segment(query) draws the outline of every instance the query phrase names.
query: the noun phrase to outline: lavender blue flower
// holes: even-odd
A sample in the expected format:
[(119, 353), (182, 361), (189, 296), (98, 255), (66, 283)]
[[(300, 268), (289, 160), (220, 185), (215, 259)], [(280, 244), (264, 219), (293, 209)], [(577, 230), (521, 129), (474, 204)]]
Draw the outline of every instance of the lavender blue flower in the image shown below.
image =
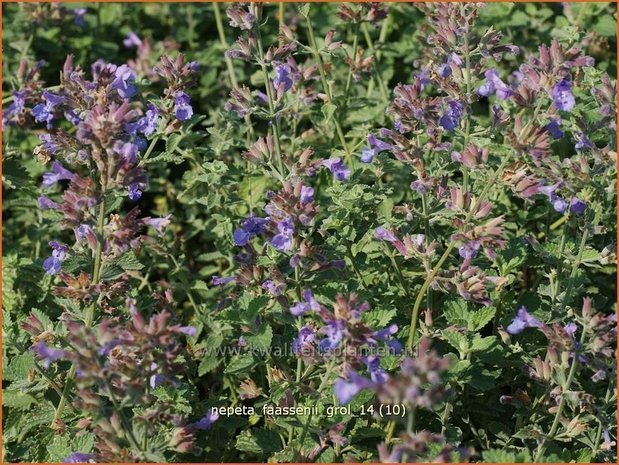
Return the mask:
[(73, 453), (63, 460), (63, 463), (95, 463), (95, 454), (77, 452), (73, 452)]
[(383, 240), (389, 242), (394, 242), (398, 240), (398, 239), (392, 231), (390, 231), (383, 227), (380, 227), (376, 229), (375, 234), (375, 238), (379, 240)]
[(340, 320), (330, 320), (321, 330), (326, 336), (321, 340), (319, 345), (322, 352), (329, 352), (335, 350), (343, 338), (344, 334), (345, 325), (344, 321)]
[(135, 84), (135, 73), (129, 66), (125, 65), (121, 65), (116, 69), (115, 74), (115, 78), (112, 82), (112, 88), (116, 89), (121, 97), (125, 99), (128, 99), (134, 96), (137, 92), (137, 88)]
[(160, 112), (158, 107), (151, 103), (147, 104), (147, 110), (145, 114), (142, 118), (138, 120), (137, 125), (137, 130), (147, 136), (152, 135), (157, 129)]
[(127, 188), (128, 192), (128, 196), (131, 201), (136, 201), (140, 199), (143, 193), (141, 189), (139, 184), (135, 183), (134, 184), (130, 184)]
[(61, 180), (71, 180), (75, 178), (75, 174), (68, 170), (64, 168), (60, 162), (54, 161), (52, 165), (52, 171), (43, 174), (43, 179), (42, 184), (46, 187), (50, 187), (54, 185)]
[(212, 278), (212, 284), (215, 286), (219, 286), (227, 284), (227, 283), (235, 281), (237, 279), (233, 276), (227, 277), (222, 278), (216, 275), (215, 274)]
[(321, 164), (329, 169), (334, 176), (335, 179), (339, 181), (343, 181), (349, 178), (350, 174), (350, 170), (343, 162), (339, 157), (334, 157), (334, 158), (323, 160)]
[(68, 250), (69, 250), (67, 246), (61, 244), (56, 241), (52, 241), (48, 243), (52, 250), (52, 255), (46, 259), (43, 263), (43, 267), (47, 274), (51, 275), (55, 275), (60, 271), (62, 262), (66, 257)]
[(291, 346), (293, 353), (297, 355), (301, 354), (303, 350), (310, 347), (315, 339), (315, 330), (308, 326), (304, 326), (299, 329), (298, 336), (294, 338)]
[(442, 127), (448, 131), (453, 131), (458, 125), (460, 121), (464, 107), (459, 101), (453, 100), (447, 101), (447, 107), (443, 115), (440, 119), (439, 123)]
[(555, 105), (559, 110), (568, 112), (572, 110), (575, 105), (575, 99), (573, 94), (571, 90), (571, 85), (569, 81), (563, 79), (554, 86), (551, 91), (551, 96)]
[(565, 133), (561, 130), (559, 121), (553, 120), (544, 126), (544, 128), (547, 132), (551, 134), (554, 139), (559, 139), (563, 137)]
[(314, 199), (314, 190), (312, 187), (306, 186), (302, 186), (300, 196), (300, 200), (301, 204), (305, 205), (313, 201)]
[(138, 47), (142, 45), (142, 40), (132, 31), (130, 31), (127, 35), (127, 36), (123, 41), (123, 45), (127, 48), (133, 48)]
[(523, 305), (518, 311), (516, 316), (507, 328), (507, 332), (513, 335), (518, 334), (524, 330), (524, 329), (534, 327), (538, 328), (544, 326), (541, 322), (530, 314), (528, 312), (526, 308)]
[(293, 81), (291, 77), (291, 67), (286, 64), (279, 64), (275, 66), (275, 72), (276, 76), (273, 80), (273, 85), (277, 90), (282, 84), (286, 92), (293, 86)]
[(579, 216), (583, 215), (586, 209), (586, 203), (576, 197), (571, 198), (570, 207), (570, 211), (575, 214)]
[(193, 113), (193, 109), (190, 103), (190, 98), (185, 92), (179, 91), (175, 93), (174, 102), (174, 110), (176, 118), (181, 121), (184, 121), (192, 117)]
[(308, 312), (313, 311), (317, 312), (321, 308), (318, 302), (314, 297), (312, 291), (309, 289), (305, 289), (303, 293), (303, 298), (306, 302), (299, 302), (291, 306), (289, 310), (293, 316), (300, 316)]
[(283, 251), (287, 251), (291, 249), (293, 240), (293, 235), (295, 231), (294, 223), (292, 218), (287, 218), (277, 223), (278, 234), (274, 236), (271, 240), (271, 245), (278, 250)]
[(199, 421), (194, 424), (195, 428), (199, 430), (207, 430), (211, 428), (214, 422), (219, 419), (219, 413), (215, 410), (209, 410), (206, 415), (199, 420)]
[(65, 353), (63, 350), (48, 347), (45, 342), (38, 342), (31, 346), (30, 350), (34, 352), (42, 359), (42, 363), (45, 368), (49, 368), (52, 363), (64, 357)]
[(45, 103), (38, 104), (32, 109), (32, 113), (36, 122), (45, 122), (48, 129), (51, 129), (55, 114), (55, 110), (57, 106), (65, 102), (65, 96), (55, 94), (45, 90), (44, 90), (42, 94)]
[(504, 100), (513, 95), (513, 92), (511, 88), (501, 80), (496, 69), (493, 68), (486, 71), (485, 75), (486, 81), (478, 90), (479, 95), (486, 97), (496, 94), (497, 98)]
[(575, 149), (578, 151), (582, 151), (590, 149), (591, 149), (595, 146), (593, 144), (583, 132), (579, 132), (576, 137)]
[(53, 201), (46, 196), (45, 195), (41, 195), (38, 199), (39, 208), (43, 210), (50, 209), (58, 209), (61, 205)]
[(347, 405), (361, 390), (374, 387), (374, 384), (370, 380), (359, 375), (352, 370), (349, 374), (349, 381), (342, 379), (338, 379), (334, 384), (334, 391), (337, 399), (340, 405)]
[(85, 14), (87, 13), (87, 9), (85, 8), (78, 8), (71, 11), (74, 15), (74, 24), (75, 24), (80, 27), (84, 27), (85, 25)]

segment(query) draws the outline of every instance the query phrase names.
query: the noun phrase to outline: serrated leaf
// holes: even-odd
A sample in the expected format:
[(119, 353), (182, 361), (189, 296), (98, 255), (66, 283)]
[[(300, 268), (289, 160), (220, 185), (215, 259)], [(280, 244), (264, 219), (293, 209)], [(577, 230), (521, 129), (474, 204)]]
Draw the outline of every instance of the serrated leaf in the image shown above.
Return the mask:
[(249, 334), (245, 336), (245, 339), (250, 346), (255, 349), (261, 351), (266, 351), (271, 345), (273, 334), (272, 327), (266, 324), (262, 324), (257, 333), (253, 334)]
[(249, 431), (244, 431), (237, 436), (235, 446), (238, 450), (258, 454), (270, 454), (278, 452), (283, 448), (280, 437), (275, 431), (262, 428)]

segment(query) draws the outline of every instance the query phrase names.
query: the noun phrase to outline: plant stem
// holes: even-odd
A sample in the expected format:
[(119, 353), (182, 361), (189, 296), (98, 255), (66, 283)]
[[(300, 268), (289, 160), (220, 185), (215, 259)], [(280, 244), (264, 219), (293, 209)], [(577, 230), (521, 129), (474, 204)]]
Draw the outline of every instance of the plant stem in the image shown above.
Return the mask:
[[(321, 81), (324, 90), (330, 104), (334, 104), (333, 96), (329, 85), (326, 76), (321, 55), (320, 54), (317, 45), (311, 20), (307, 16), (307, 27), (311, 50), (317, 62)], [(348, 162), (351, 168), (354, 169), (354, 165), (351, 151), (349, 149), (347, 144), (338, 118), (334, 115), (333, 117), (337, 135), (343, 148), (346, 153)]]
[[(226, 39), (219, 5), (216, 1), (212, 3), (215, 16), (215, 20), (220, 42), (224, 50), (227, 50), (229, 46)], [(224, 53), (224, 58), (231, 86), (234, 89), (238, 88), (238, 82), (233, 64), (232, 59)], [(254, 129), (249, 115), (246, 115), (244, 119), (249, 132), (248, 133), (251, 140), (254, 138)]]
[[(369, 33), (369, 29), (367, 23), (363, 22), (362, 28), (368, 47), (375, 51), (375, 56), (376, 58), (374, 68), (374, 76), (378, 82), (381, 95), (386, 104), (389, 100), (389, 95), (385, 84), (377, 68), (377, 66), (382, 54), (380, 50), (376, 50), (373, 42)], [(382, 24), (378, 42), (380, 43), (384, 43), (387, 35), (391, 16), (387, 15)], [(374, 84), (374, 80), (370, 80), (366, 94), (367, 99), (371, 96)]]
[(140, 160), (137, 166), (141, 166), (145, 164), (147, 160), (150, 156), (156, 144), (159, 140), (161, 136), (160, 135), (156, 135), (151, 141), (144, 155)]
[[(465, 61), (465, 65), (466, 93), (467, 117), (465, 121), (465, 134), (464, 134), (462, 150), (464, 151), (468, 145), (470, 136), (471, 100), (471, 68), (470, 57), (469, 34), (469, 23), (467, 20), (464, 33)], [(464, 192), (468, 192), (469, 176), (468, 170), (466, 166), (462, 165), (463, 183), (463, 188)]]
[[(566, 401), (566, 393), (570, 388), (574, 378), (578, 365), (579, 365), (578, 354), (574, 353), (573, 359), (568, 376), (561, 390), (561, 398), (549, 433), (540, 444), (534, 458), (533, 462), (539, 462), (542, 458), (550, 442), (553, 441), (557, 431)], [(583, 330), (580, 339), (580, 345), (584, 343), (587, 331), (583, 325)], [(582, 236), (586, 236), (586, 230), (584, 235)]]
[(269, 110), (272, 118), (272, 122), (271, 126), (273, 130), (274, 136), (275, 147), (277, 158), (277, 165), (279, 173), (284, 177), (284, 171), (281, 148), (279, 122), (275, 113), (275, 108), (273, 91), (266, 64), (264, 61), (264, 54), (260, 31), (257, 28), (256, 35), (256, 39), (258, 50), (260, 66), (262, 70), (268, 99)]
[(354, 33), (352, 53), (352, 57), (347, 78), (345, 90), (345, 100), (347, 106), (348, 104), (349, 100), (350, 86), (351, 88), (353, 74), (352, 67), (354, 64), (356, 58), (358, 47), (359, 23), (356, 23)]
[[(417, 323), (421, 303), (431, 283), (434, 279), (449, 256), (455, 245), (455, 241), (450, 241), (449, 245), (435, 266), (422, 285), (413, 306), (411, 317), (411, 321), (407, 343), (407, 350), (410, 354), (414, 346)], [(507, 156), (488, 181), (480, 195), (470, 209), (464, 220), (462, 227), (465, 228), (481, 204), (485, 199), (489, 191), (501, 173), (508, 162)]]
[[(97, 242), (93, 259), (93, 271), (92, 275), (91, 286), (98, 284), (101, 276), (101, 262), (105, 216), (105, 192), (106, 190), (105, 185), (102, 189), (101, 200), (97, 220)], [(60, 417), (67, 401), (70, 389), (76, 373), (75, 365), (72, 365), (67, 375), (63, 391), (52, 421), (52, 427)], [(87, 310), (85, 325), (89, 329), (93, 324), (96, 307), (96, 301), (93, 301)]]

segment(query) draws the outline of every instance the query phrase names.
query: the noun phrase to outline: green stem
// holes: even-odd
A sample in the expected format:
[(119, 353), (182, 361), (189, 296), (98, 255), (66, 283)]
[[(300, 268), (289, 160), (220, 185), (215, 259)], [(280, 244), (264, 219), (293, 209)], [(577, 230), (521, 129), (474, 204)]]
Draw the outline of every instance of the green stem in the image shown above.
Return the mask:
[[(421, 303), (430, 285), (440, 270), (443, 264), (449, 256), (455, 245), (455, 241), (450, 241), (449, 245), (435, 266), (422, 285), (414, 304), (411, 316), (411, 321), (407, 343), (407, 349), (410, 354), (414, 346), (415, 336), (420, 308)], [(463, 222), (462, 228), (466, 227), (481, 204), (485, 199), (490, 189), (494, 184), (508, 162), (508, 158), (506, 156), (485, 186), (479, 197), (471, 207)]]
[[(326, 370), (324, 374), (321, 379), (321, 382), (316, 392), (317, 396), (321, 393), (326, 386), (331, 373), (335, 366), (336, 360), (335, 358), (332, 358), (327, 365)], [(299, 439), (299, 456), (304, 442), (304, 441), (309, 429), (309, 426), (313, 417), (312, 412), (314, 408), (318, 402), (318, 396), (314, 402), (309, 414), (308, 419), (303, 428), (301, 435)]]
[(161, 136), (160, 135), (156, 135), (151, 141), (144, 155), (141, 159), (138, 164), (138, 166), (140, 166), (144, 165), (150, 156), (156, 144), (159, 140)]
[(274, 135), (275, 148), (277, 157), (277, 165), (279, 173), (284, 177), (284, 170), (281, 147), (279, 122), (275, 114), (275, 107), (273, 91), (267, 67), (264, 61), (264, 54), (260, 31), (257, 28), (256, 35), (256, 39), (260, 64), (261, 69), (264, 77), (268, 100), (269, 109), (272, 120), (272, 127)]
[(353, 42), (352, 55), (351, 62), (349, 66), (349, 70), (346, 83), (345, 92), (345, 100), (346, 104), (348, 106), (350, 89), (352, 82), (353, 71), (352, 71), (356, 58), (358, 47), (358, 39), (360, 23), (356, 23), (355, 26)]
[[(566, 394), (569, 390), (573, 381), (578, 365), (579, 365), (578, 354), (574, 354), (572, 364), (566, 380), (561, 391), (561, 398), (549, 433), (540, 444), (534, 458), (533, 462), (539, 462), (542, 458), (550, 442), (554, 440), (558, 428), (565, 404), (567, 396)], [(580, 340), (581, 346), (585, 341), (586, 332), (584, 325)], [(584, 238), (586, 235), (586, 230), (583, 236)]]
[[(324, 90), (330, 104), (334, 104), (333, 96), (327, 80), (321, 55), (318, 49), (311, 20), (307, 16), (307, 27), (311, 50), (317, 62), (321, 81)], [(351, 151), (349, 149), (347, 144), (338, 118), (334, 115), (333, 117), (337, 135), (343, 148), (346, 153), (348, 162), (351, 168), (354, 169), (354, 164)]]
[[(91, 286), (98, 284), (101, 276), (101, 262), (105, 217), (105, 187), (103, 187), (97, 220), (97, 242), (94, 254), (92, 279)], [(52, 421), (52, 427), (60, 417), (67, 402), (70, 389), (76, 374), (76, 366), (72, 365), (67, 375), (63, 391)], [(87, 328), (91, 327), (93, 323), (96, 307), (96, 301), (91, 303), (87, 311), (86, 319), (85, 323)]]
[[(471, 66), (470, 57), (469, 34), (469, 23), (467, 20), (464, 33), (465, 61), (465, 67), (466, 91), (467, 117), (465, 121), (465, 134), (464, 134), (462, 150), (464, 151), (468, 145), (470, 136), (471, 100)], [(468, 169), (462, 164), (463, 184), (463, 188), (464, 192), (468, 192), (469, 176)]]

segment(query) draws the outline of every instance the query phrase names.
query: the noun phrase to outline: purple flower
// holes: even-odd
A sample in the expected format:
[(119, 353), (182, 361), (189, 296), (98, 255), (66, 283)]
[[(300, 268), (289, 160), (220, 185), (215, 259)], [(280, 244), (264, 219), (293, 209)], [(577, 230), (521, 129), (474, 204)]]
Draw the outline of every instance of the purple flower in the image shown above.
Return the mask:
[(52, 255), (46, 259), (43, 263), (43, 267), (47, 274), (51, 275), (55, 275), (60, 271), (62, 262), (65, 258), (68, 251), (69, 250), (67, 246), (61, 244), (56, 241), (52, 241), (48, 243), (52, 250)]
[(459, 247), (458, 251), (460, 256), (468, 262), (477, 256), (478, 252), (480, 248), (480, 242), (474, 240), (469, 242)]
[(283, 251), (289, 251), (292, 247), (292, 237), (295, 231), (294, 222), (293, 224), (292, 218), (287, 218), (277, 223), (277, 226), (279, 233), (271, 239), (271, 245), (278, 250)]
[(121, 158), (133, 164), (137, 161), (137, 156), (139, 152), (139, 146), (131, 142), (116, 141), (113, 147), (114, 151), (121, 156)]
[(278, 89), (280, 85), (284, 85), (284, 90), (287, 91), (292, 87), (293, 83), (291, 76), (291, 69), (289, 65), (285, 64), (275, 65), (275, 71), (276, 75), (273, 80), (273, 84), (276, 89)]
[(315, 338), (315, 332), (313, 328), (307, 326), (303, 326), (303, 327), (299, 329), (298, 337), (293, 339), (292, 346), (291, 346), (293, 353), (299, 355), (306, 347), (310, 347)]
[(300, 196), (300, 200), (303, 205), (307, 204), (313, 201), (314, 199), (314, 190), (312, 187), (306, 186), (302, 186)]
[(128, 196), (131, 201), (136, 201), (140, 199), (143, 193), (141, 189), (139, 184), (135, 183), (129, 185), (127, 189), (128, 191)]
[(252, 237), (261, 234), (265, 230), (268, 223), (268, 219), (251, 216), (244, 220), (240, 228), (237, 228), (233, 233), (233, 240), (236, 246), (243, 246), (247, 244)]
[(575, 105), (575, 99), (573, 94), (572, 94), (570, 81), (562, 80), (553, 87), (551, 91), (551, 96), (555, 105), (559, 110), (568, 112), (572, 110)]
[(377, 155), (377, 152), (373, 149), (369, 147), (367, 147), (362, 150), (362, 153), (360, 159), (362, 163), (371, 163), (376, 155)]
[(447, 107), (443, 115), (440, 119), (439, 122), (442, 127), (448, 131), (452, 131), (458, 126), (463, 110), (463, 106), (460, 102), (453, 100), (447, 101)]
[(570, 207), (570, 211), (575, 214), (579, 216), (583, 215), (586, 209), (586, 203), (576, 197), (571, 198)]
[(125, 65), (121, 65), (116, 69), (115, 74), (115, 78), (112, 83), (112, 88), (116, 89), (122, 98), (127, 99), (133, 97), (137, 92), (137, 88), (135, 85), (135, 75), (133, 71), (129, 66)]
[(44, 195), (41, 195), (38, 199), (39, 208), (43, 210), (52, 209), (56, 209), (60, 207), (61, 206), (57, 203), (53, 201)]
[(329, 352), (337, 348), (344, 335), (344, 329), (345, 325), (343, 321), (339, 320), (332, 320), (325, 326), (320, 330), (325, 334), (325, 338), (320, 341), (320, 348), (322, 352)]
[(329, 169), (334, 176), (335, 179), (339, 181), (343, 181), (349, 178), (350, 174), (350, 170), (342, 161), (339, 157), (336, 157), (321, 161), (321, 164)]
[(564, 213), (568, 207), (568, 203), (565, 200), (558, 196), (554, 194), (552, 194), (550, 200), (554, 210), (560, 213)]
[[(158, 374), (156, 373), (152, 375), (151, 375), (149, 380), (149, 384), (152, 389), (154, 389), (160, 385), (164, 382), (165, 378), (162, 374)], [(150, 366), (150, 370), (153, 371), (157, 369), (158, 368), (158, 364), (154, 362), (152, 362)]]
[(193, 326), (180, 326), (178, 330), (182, 333), (190, 337), (194, 337), (197, 333), (197, 329)]
[(201, 430), (207, 430), (211, 428), (213, 423), (219, 419), (219, 413), (215, 410), (209, 410), (206, 415), (199, 420), (199, 421), (194, 424), (195, 428)]
[(575, 146), (574, 146), (577, 151), (583, 151), (588, 149), (592, 149), (594, 146), (593, 144), (587, 137), (583, 132), (579, 132), (576, 137), (576, 142)]
[(551, 134), (554, 139), (559, 139), (563, 137), (565, 133), (561, 130), (559, 121), (553, 120), (544, 126), (544, 128), (547, 132)]
[(51, 92), (44, 90), (42, 95), (46, 103), (37, 104), (32, 110), (32, 113), (36, 122), (46, 122), (47, 128), (51, 129), (53, 120), (54, 120), (55, 107), (65, 102), (64, 96), (51, 93)]
[(145, 225), (152, 227), (157, 231), (160, 235), (164, 233), (165, 229), (170, 223), (171, 214), (164, 217), (156, 218), (144, 218), (143, 220)]
[(85, 15), (88, 9), (84, 8), (78, 8), (71, 11), (75, 15), (74, 22), (77, 26), (83, 27), (85, 24)]
[(160, 112), (158, 107), (151, 103), (147, 104), (147, 110), (145, 116), (138, 120), (136, 129), (140, 132), (147, 136), (149, 136), (154, 133), (157, 129), (158, 125), (158, 121)]
[(380, 361), (379, 357), (375, 355), (371, 355), (363, 358), (363, 360), (366, 365), (371, 378), (372, 382), (378, 384), (382, 384), (387, 381), (389, 377), (385, 370), (380, 367)]
[(90, 248), (94, 250), (96, 247), (97, 240), (96, 239), (96, 235), (93, 229), (90, 225), (86, 224), (80, 224), (75, 230), (77, 240), (80, 245), (84, 242), (85, 239), (88, 244)]
[(192, 105), (191, 107), (190, 102), (190, 97), (185, 93), (181, 91), (177, 91), (175, 95), (174, 100), (174, 110), (176, 118), (181, 121), (184, 121), (192, 117), (193, 113)]
[(392, 231), (390, 231), (383, 227), (380, 227), (376, 229), (375, 234), (375, 238), (379, 240), (383, 240), (389, 242), (396, 242), (398, 239)]
[(65, 463), (95, 463), (95, 455), (88, 453), (74, 452), (62, 461)]
[(534, 327), (538, 328), (543, 326), (543, 323), (542, 323), (530, 314), (528, 312), (526, 308), (523, 305), (518, 311), (516, 316), (507, 328), (507, 332), (513, 335), (518, 334), (527, 328)]
[(285, 284), (276, 282), (270, 279), (268, 279), (263, 282), (262, 287), (264, 289), (268, 291), (272, 296), (276, 297), (280, 296), (285, 288)]
[(52, 165), (52, 171), (44, 173), (42, 182), (43, 186), (48, 187), (55, 185), (58, 181), (63, 180), (72, 180), (75, 176), (75, 174), (64, 168), (60, 162), (54, 161)]
[(311, 290), (306, 288), (303, 293), (303, 298), (306, 302), (299, 302), (290, 307), (290, 311), (292, 315), (296, 316), (300, 316), (307, 312), (312, 311), (319, 311), (321, 307), (317, 300), (315, 299)]
[(127, 36), (123, 41), (123, 45), (128, 48), (132, 48), (141, 46), (142, 42), (140, 38), (132, 31), (130, 31)]
[(222, 278), (216, 275), (215, 274), (212, 278), (212, 284), (215, 286), (219, 286), (227, 284), (227, 283), (235, 281), (236, 278), (233, 276), (228, 277), (224, 277)]
[(460, 68), (463, 64), (462, 60), (457, 54), (452, 52), (447, 57), (445, 63), (441, 65), (439, 69), (439, 73), (441, 77), (445, 78), (449, 77), (452, 73), (451, 65), (453, 65)]
[(352, 371), (349, 376), (350, 382), (343, 379), (338, 379), (334, 385), (334, 391), (340, 405), (347, 405), (362, 389), (371, 388), (375, 385), (371, 381), (363, 377)]
[(368, 141), (368, 147), (364, 148), (362, 152), (361, 161), (364, 163), (371, 163), (374, 157), (379, 153), (383, 151), (390, 151), (393, 146), (381, 140), (376, 138), (373, 134), (369, 134), (367, 139)]
[(577, 330), (577, 325), (573, 322), (571, 322), (564, 326), (564, 331), (573, 339)]
[(52, 363), (64, 357), (65, 354), (63, 350), (48, 347), (45, 342), (40, 342), (33, 344), (29, 349), (34, 352), (42, 359), (42, 363), (45, 368), (49, 368)]
[(502, 99), (506, 99), (513, 95), (513, 91), (500, 78), (496, 69), (493, 68), (485, 72), (486, 81), (478, 90), (478, 94), (485, 97), (489, 97), (491, 95), (496, 94), (497, 98)]

